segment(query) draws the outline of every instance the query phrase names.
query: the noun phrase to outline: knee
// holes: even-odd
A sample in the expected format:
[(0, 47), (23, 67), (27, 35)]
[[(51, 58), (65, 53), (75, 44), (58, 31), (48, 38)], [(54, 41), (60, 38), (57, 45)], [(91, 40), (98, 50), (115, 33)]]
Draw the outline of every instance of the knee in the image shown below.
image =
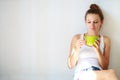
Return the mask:
[(111, 69), (108, 71), (108, 76), (111, 77), (112, 76), (116, 76), (115, 70)]
[(109, 70), (109, 74), (115, 74), (115, 70), (111, 69)]
[(111, 71), (110, 69), (108, 73), (110, 74), (108, 74), (109, 80), (119, 80), (117, 75), (115, 71), (116, 70), (111, 69)]

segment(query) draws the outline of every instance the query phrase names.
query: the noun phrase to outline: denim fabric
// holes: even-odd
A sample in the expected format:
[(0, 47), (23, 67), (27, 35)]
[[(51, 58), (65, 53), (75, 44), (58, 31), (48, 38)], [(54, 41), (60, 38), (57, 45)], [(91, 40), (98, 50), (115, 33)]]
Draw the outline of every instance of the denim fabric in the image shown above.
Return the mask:
[[(74, 80), (89, 80), (89, 77), (86, 77), (86, 76), (90, 76), (91, 77), (91, 80), (96, 80), (94, 76), (95, 76), (95, 73), (93, 71), (101, 70), (100, 68), (94, 66), (92, 66), (88, 68), (82, 69), (78, 72), (75, 73), (75, 75), (74, 75)], [(91, 76), (92, 76), (92, 77)]]
[(92, 71), (96, 70), (100, 70), (100, 68), (93, 66), (90, 67), (85, 69), (80, 70), (83, 71), (91, 71), (92, 69)]

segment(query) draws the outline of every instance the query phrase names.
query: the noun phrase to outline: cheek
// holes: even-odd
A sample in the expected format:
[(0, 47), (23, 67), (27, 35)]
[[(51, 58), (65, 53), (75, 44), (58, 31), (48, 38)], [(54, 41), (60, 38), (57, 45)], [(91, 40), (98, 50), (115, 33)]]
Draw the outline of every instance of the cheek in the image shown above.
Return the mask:
[(99, 27), (103, 24), (100, 23), (95, 24), (95, 25)]
[(100, 27), (101, 24), (95, 24), (95, 26)]
[(87, 23), (86, 24), (88, 27), (92, 24)]
[(100, 29), (102, 25), (103, 24), (96, 24), (97, 29)]

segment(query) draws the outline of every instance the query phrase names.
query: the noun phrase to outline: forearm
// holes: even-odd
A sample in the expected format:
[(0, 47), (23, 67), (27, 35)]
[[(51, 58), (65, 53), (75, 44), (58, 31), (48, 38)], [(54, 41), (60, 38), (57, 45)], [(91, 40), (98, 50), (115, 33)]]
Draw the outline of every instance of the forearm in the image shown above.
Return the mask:
[(78, 54), (79, 53), (75, 52), (73, 54), (69, 56), (68, 62), (68, 66), (69, 68), (73, 68), (77, 63), (78, 59)]
[(103, 55), (100, 50), (97, 51), (99, 63), (100, 65), (103, 69), (107, 69), (108, 67), (108, 63), (106, 59)]
[(71, 56), (68, 61), (68, 66), (70, 69), (74, 67), (76, 65), (77, 61), (77, 59), (75, 57)]

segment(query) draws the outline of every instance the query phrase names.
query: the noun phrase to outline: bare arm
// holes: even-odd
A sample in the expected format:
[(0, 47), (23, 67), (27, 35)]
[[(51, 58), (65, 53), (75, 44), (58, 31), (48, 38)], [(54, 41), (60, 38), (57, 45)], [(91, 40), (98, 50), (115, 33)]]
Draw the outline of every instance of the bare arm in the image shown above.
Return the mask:
[(96, 46), (95, 46), (98, 56), (98, 58), (100, 66), (104, 69), (108, 69), (109, 63), (110, 49), (110, 39), (106, 36), (104, 36), (104, 45), (105, 43), (104, 52), (102, 56), (99, 45), (101, 43), (98, 41), (96, 42)]
[(75, 35), (72, 39), (70, 47), (70, 52), (68, 60), (68, 67), (71, 68), (72, 68), (77, 64), (79, 52), (80, 48), (85, 42), (82, 40), (80, 40), (80, 34), (76, 34), (78, 35)]

